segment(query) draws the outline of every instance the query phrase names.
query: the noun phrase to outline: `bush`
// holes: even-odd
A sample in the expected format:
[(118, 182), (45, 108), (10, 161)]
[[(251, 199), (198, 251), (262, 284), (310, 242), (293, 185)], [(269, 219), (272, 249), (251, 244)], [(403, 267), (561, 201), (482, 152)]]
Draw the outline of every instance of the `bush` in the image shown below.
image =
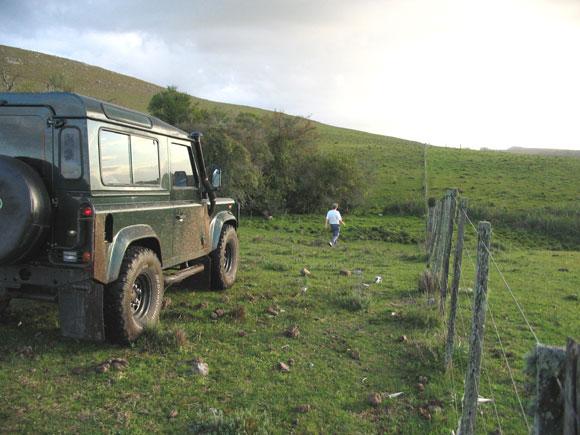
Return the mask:
[(279, 112), (262, 116), (244, 112), (234, 116), (216, 109), (209, 111), (192, 105), (189, 96), (171, 87), (150, 99), (149, 110), (152, 114), (187, 131), (199, 130), (204, 133), (204, 149), (207, 168), (217, 166), (223, 169), (223, 187), (221, 195), (234, 197), (241, 203), (244, 212), (261, 213), (265, 211), (272, 213), (310, 213), (324, 211), (334, 202), (339, 202), (343, 208), (351, 208), (361, 204), (365, 196), (366, 186), (359, 165), (335, 156), (324, 155), (318, 150), (316, 127), (309, 119), (286, 115)]
[(158, 324), (156, 325), (146, 326), (139, 340), (139, 343), (145, 352), (164, 354), (177, 351), (181, 351), (189, 343), (187, 335), (182, 329), (170, 330), (163, 330)]
[(339, 300), (339, 305), (345, 309), (352, 311), (368, 310), (370, 306), (371, 302), (371, 297), (369, 293), (360, 287), (355, 287), (348, 291), (340, 295)]
[(259, 418), (247, 411), (237, 411), (231, 414), (225, 414), (220, 410), (210, 408), (209, 412), (199, 412), (195, 422), (192, 423), (189, 428), (192, 434), (217, 435), (223, 435), (268, 434), (271, 430), (270, 423), (268, 419), (265, 415), (261, 415)]

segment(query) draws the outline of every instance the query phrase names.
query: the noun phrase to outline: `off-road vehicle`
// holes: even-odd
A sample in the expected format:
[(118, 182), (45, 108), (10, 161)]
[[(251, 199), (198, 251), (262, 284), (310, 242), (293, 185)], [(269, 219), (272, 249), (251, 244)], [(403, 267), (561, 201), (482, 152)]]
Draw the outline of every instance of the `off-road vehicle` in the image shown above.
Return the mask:
[(221, 171), (216, 169), (208, 180), (199, 133), (188, 134), (151, 116), (87, 97), (69, 93), (0, 93), (0, 312), (5, 310), (12, 298), (27, 298), (58, 302), (62, 335), (78, 338), (128, 343), (137, 338), (145, 326), (158, 321), (165, 287), (195, 274), (200, 274), (210, 288), (223, 289), (232, 286), (236, 277), (239, 255), (237, 233), (239, 207), (233, 199), (217, 199), (214, 192), (221, 183)]

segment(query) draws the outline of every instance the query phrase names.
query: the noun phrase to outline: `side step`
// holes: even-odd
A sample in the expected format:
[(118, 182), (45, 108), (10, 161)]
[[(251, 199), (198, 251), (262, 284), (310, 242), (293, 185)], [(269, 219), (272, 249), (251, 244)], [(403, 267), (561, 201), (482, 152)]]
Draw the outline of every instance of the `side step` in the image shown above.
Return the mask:
[(165, 286), (167, 287), (174, 284), (178, 283), (189, 277), (202, 272), (205, 270), (205, 266), (203, 264), (199, 265), (196, 265), (182, 270), (175, 274), (168, 276), (164, 277)]

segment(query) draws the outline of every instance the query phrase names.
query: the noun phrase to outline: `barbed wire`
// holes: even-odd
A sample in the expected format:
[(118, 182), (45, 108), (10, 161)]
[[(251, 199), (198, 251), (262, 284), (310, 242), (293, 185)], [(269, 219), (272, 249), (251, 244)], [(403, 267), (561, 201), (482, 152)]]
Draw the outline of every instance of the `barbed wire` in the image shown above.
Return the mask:
[[(534, 338), (537, 344), (541, 343), (540, 342), (525, 313), (521, 305), (515, 296), (513, 291), (507, 281), (504, 274), (500, 269), (491, 251), (487, 245), (483, 244), (491, 260), (503, 281), (518, 309), (525, 321), (527, 326)], [(467, 220), (476, 233), (478, 232), (477, 229), (469, 217), (466, 211), (462, 210)]]
[(488, 303), (488, 310), (497, 337), (501, 352), (505, 362), (508, 369), (509, 374), (522, 414), (524, 420), (529, 433), (531, 433), (531, 430), (524, 407), (517, 388), (511, 367), (508, 360), (503, 343), (500, 336), (491, 307), (491, 303)]

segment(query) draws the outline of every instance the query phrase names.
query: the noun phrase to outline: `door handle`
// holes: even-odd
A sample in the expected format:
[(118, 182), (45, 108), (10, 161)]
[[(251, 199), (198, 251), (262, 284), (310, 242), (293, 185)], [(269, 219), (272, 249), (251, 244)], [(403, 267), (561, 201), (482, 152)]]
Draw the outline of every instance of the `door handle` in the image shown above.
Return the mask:
[(177, 216), (176, 214), (176, 220), (179, 222), (183, 222), (185, 217), (186, 216), (182, 214), (178, 214)]

